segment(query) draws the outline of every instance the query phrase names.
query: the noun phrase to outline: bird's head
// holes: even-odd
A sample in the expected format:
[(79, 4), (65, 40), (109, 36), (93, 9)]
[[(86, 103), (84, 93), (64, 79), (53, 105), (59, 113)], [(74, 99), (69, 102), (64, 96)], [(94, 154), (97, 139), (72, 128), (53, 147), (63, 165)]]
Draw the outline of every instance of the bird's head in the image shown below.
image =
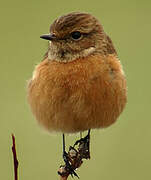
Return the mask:
[(83, 58), (89, 55), (97, 53), (106, 54), (108, 50), (113, 51), (115, 50), (114, 47), (107, 47), (111, 45), (113, 46), (111, 41), (109, 37), (105, 34), (102, 26), (96, 18), (90, 14), (86, 13), (83, 13), (75, 12), (60, 17), (54, 21), (52, 25), (50, 27), (50, 33), (45, 35), (42, 35), (41, 38), (45, 39), (50, 41), (47, 56), (48, 54), (48, 59), (57, 61), (64, 62), (72, 61), (79, 58)]

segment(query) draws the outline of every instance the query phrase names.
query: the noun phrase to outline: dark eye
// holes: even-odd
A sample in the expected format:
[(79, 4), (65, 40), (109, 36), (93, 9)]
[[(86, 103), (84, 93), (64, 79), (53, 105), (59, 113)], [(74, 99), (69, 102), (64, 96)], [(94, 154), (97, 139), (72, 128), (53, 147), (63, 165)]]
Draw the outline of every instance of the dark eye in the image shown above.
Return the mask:
[(79, 31), (74, 31), (76, 32), (72, 32), (71, 35), (72, 39), (76, 40), (80, 39), (82, 35)]

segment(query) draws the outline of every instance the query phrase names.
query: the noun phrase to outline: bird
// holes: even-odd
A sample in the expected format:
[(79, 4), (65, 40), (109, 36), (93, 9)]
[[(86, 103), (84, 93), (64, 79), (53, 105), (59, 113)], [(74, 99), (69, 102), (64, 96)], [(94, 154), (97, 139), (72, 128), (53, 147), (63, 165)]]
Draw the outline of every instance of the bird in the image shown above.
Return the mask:
[(27, 98), (32, 112), (38, 122), (49, 132), (61, 132), (63, 135), (63, 154), (65, 157), (65, 138), (64, 134), (78, 133), (79, 132), (88, 131), (88, 135), (81, 140), (90, 138), (90, 130), (95, 129), (100, 129), (108, 127), (115, 122), (123, 111), (127, 102), (127, 87), (126, 78), (120, 61), (115, 48), (111, 39), (104, 30), (102, 25), (98, 19), (89, 13), (81, 12), (71, 12), (56, 19), (50, 26), (50, 30), (48, 34), (41, 35), (40, 38), (44, 39), (49, 41), (48, 45), (48, 49), (41, 62), (34, 69), (32, 77), (29, 81), (27, 87)]

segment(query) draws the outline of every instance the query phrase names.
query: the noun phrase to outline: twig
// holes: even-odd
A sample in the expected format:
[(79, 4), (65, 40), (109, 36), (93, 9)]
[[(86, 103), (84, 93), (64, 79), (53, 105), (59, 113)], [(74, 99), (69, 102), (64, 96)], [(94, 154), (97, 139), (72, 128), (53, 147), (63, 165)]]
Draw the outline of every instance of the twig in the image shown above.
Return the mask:
[[(84, 138), (82, 138), (73, 145), (75, 146), (70, 146), (69, 149), (68, 153), (67, 154), (67, 158), (70, 165), (70, 169), (67, 164), (63, 165), (61, 165), (58, 171), (58, 173), (60, 176), (60, 180), (67, 180), (68, 177), (71, 173), (71, 176), (75, 176), (79, 178), (79, 177), (75, 172), (75, 170), (79, 168), (83, 162), (83, 159), (90, 159), (89, 144), (89, 137), (87, 136)], [(78, 146), (76, 149), (75, 147), (77, 144)], [(71, 170), (72, 168), (72, 172)]]
[(15, 179), (13, 180), (18, 180), (18, 162), (16, 150), (15, 137), (12, 133), (12, 143), (13, 141), (12, 150), (13, 154), (14, 166), (14, 177)]

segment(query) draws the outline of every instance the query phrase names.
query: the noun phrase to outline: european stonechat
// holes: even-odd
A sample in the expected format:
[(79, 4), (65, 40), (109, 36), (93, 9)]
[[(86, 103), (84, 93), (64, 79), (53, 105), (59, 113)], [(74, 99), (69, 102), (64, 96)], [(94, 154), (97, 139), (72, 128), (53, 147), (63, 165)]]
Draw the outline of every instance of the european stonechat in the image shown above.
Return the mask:
[[(90, 135), (90, 129), (103, 128), (107, 127), (114, 123), (124, 109), (127, 99), (127, 92), (126, 81), (124, 73), (116, 51), (110, 38), (104, 31), (102, 26), (98, 20), (93, 16), (91, 14), (78, 12), (74, 12), (60, 17), (54, 21), (50, 28), (50, 33), (40, 37), (49, 41), (49, 46), (44, 58), (35, 68), (32, 78), (28, 84), (28, 101), (32, 111), (37, 121), (49, 131), (57, 131), (63, 133), (63, 143), (65, 143), (64, 137), (64, 133), (74, 133), (88, 130), (88, 134), (84, 139), (88, 142)], [(65, 156), (65, 144), (62, 151)]]

